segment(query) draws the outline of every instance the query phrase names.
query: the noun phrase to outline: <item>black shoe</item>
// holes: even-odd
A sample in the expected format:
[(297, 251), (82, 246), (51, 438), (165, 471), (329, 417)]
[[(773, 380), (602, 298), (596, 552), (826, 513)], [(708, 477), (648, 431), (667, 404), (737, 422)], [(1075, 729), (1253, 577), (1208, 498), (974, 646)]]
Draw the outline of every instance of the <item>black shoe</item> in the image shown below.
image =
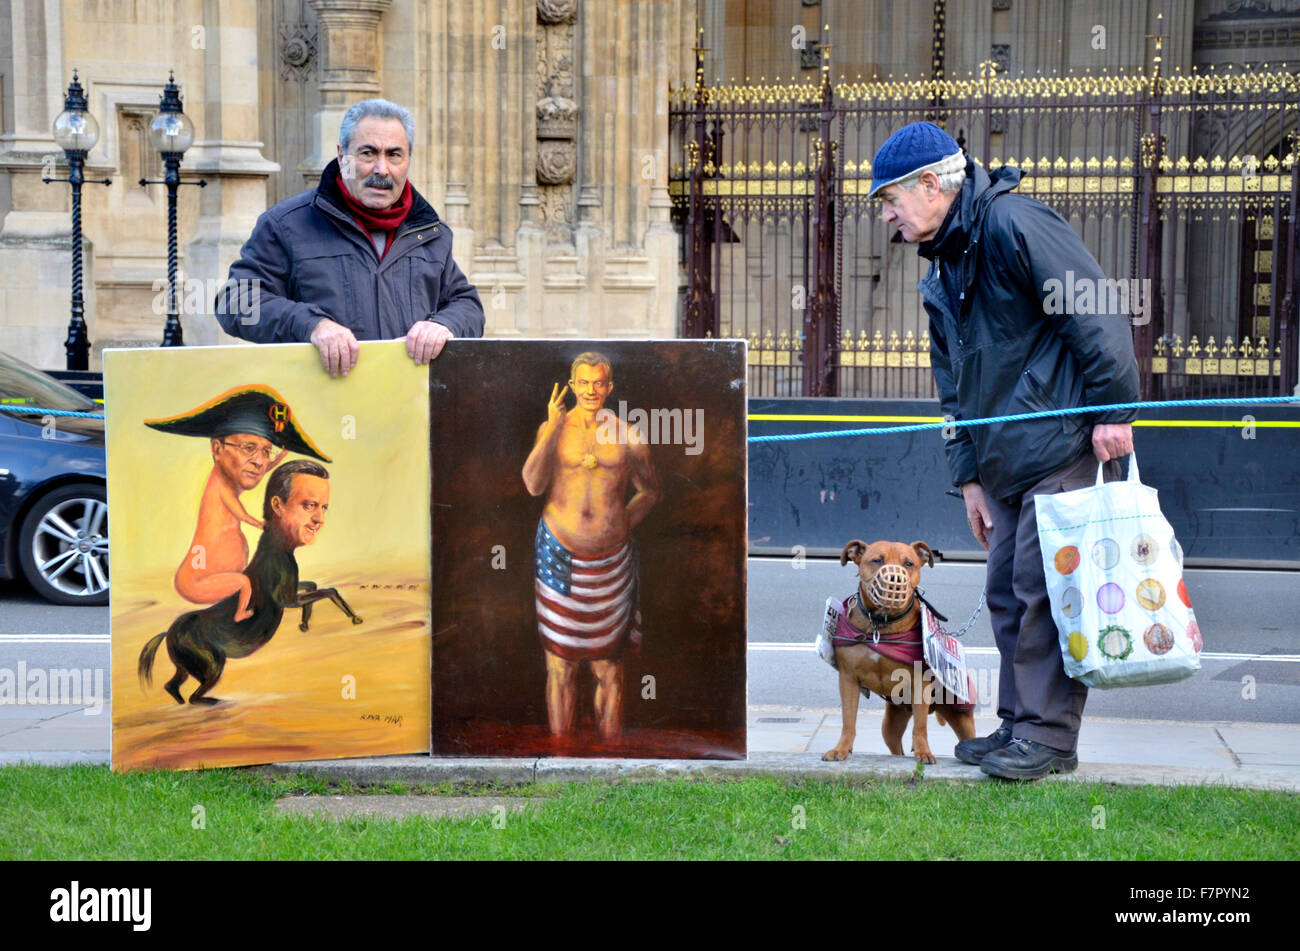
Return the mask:
[(1020, 780), (1037, 779), (1053, 772), (1065, 774), (1074, 771), (1078, 764), (1077, 754), (1064, 752), (1030, 740), (1016, 738), (1005, 747), (985, 755), (980, 765), (984, 773), (1001, 778)]
[(996, 750), (1002, 749), (1012, 741), (1012, 732), (1010, 728), (1000, 727), (987, 737), (961, 740), (956, 746), (954, 751), (956, 758), (962, 762), (972, 765), (979, 765), (988, 754)]

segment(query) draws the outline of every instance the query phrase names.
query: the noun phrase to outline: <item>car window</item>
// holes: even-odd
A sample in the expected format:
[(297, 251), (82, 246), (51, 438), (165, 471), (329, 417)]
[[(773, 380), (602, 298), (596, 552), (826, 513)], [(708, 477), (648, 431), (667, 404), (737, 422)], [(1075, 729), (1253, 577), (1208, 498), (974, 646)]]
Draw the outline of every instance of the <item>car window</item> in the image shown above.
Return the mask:
[(90, 412), (102, 412), (102, 408), (93, 401), (29, 365), (5, 354), (0, 354), (0, 411), (6, 405), (24, 405), (59, 410)]

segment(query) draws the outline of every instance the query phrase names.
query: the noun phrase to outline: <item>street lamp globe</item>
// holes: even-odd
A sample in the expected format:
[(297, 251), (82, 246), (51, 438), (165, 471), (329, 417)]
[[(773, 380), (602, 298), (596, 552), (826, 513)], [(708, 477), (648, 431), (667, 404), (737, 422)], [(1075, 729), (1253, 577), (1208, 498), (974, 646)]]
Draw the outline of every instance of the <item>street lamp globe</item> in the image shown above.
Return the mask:
[(165, 156), (182, 154), (194, 143), (194, 124), (183, 112), (178, 86), (174, 83), (174, 76), (170, 75), (159, 106), (159, 111), (150, 125), (149, 136), (152, 146)]
[(100, 132), (97, 120), (87, 112), (87, 100), (75, 70), (65, 98), (64, 109), (56, 118), (53, 125), (53, 137), (60, 148), (71, 153), (86, 153), (98, 142)]
[(161, 153), (184, 153), (194, 142), (194, 127), (192, 121), (182, 112), (160, 112), (151, 123), (149, 133), (151, 144)]
[(65, 109), (56, 119), (53, 126), (53, 137), (60, 148), (66, 151), (88, 152), (98, 141), (100, 134), (99, 124), (93, 116), (83, 109)]

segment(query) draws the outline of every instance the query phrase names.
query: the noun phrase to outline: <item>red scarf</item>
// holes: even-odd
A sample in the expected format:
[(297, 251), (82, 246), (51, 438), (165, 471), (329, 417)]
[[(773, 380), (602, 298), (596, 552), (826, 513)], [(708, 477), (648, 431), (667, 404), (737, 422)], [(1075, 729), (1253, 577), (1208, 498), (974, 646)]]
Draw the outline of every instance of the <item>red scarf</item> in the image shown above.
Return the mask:
[(399, 199), (391, 206), (385, 209), (375, 210), (362, 205), (349, 191), (340, 173), (337, 180), (340, 192), (348, 210), (368, 236), (375, 231), (388, 232), (384, 253), (391, 247), (395, 232), (408, 215), (413, 205), (413, 191), (408, 179)]

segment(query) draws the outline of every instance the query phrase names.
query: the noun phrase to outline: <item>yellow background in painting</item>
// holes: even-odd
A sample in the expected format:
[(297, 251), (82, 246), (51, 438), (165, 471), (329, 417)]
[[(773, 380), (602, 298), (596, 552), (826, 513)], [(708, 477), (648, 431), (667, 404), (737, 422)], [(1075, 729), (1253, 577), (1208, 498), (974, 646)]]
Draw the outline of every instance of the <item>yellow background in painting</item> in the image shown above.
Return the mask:
[[(407, 356), (404, 341), (363, 343), (358, 365), (346, 378), (332, 379), (323, 372), (316, 349), (308, 344), (119, 351), (106, 353), (106, 391), (113, 584), (151, 584), (160, 576), (179, 606), (185, 602), (169, 588), (171, 578), (192, 541), (201, 495), (213, 466), (209, 440), (166, 433), (144, 426), (143, 419), (181, 415), (233, 387), (256, 383), (268, 384), (286, 399), (300, 427), (330, 459), (331, 508), (316, 543), (297, 552), (306, 577), (355, 568), (361, 559), (379, 575), (409, 564), (412, 540), (428, 548), (428, 367), (417, 367)], [(260, 520), (265, 480), (240, 496), (245, 509)], [(260, 532), (245, 524), (251, 556)], [(305, 457), (292, 452), (283, 461)]]
[[(111, 604), (115, 767), (216, 765), (422, 751), (429, 748), (429, 555), (428, 368), (414, 365), (400, 341), (362, 343), (359, 363), (347, 378), (332, 379), (323, 372), (316, 349), (308, 344), (110, 351), (105, 353), (109, 501), (112, 569)], [(230, 661), (213, 694), (228, 702), (214, 707), (177, 706), (161, 688), (174, 671), (164, 645), (154, 663), (152, 688), (141, 690), (136, 673), (141, 647), (182, 613), (201, 608), (182, 599), (171, 582), (192, 541), (202, 492), (213, 466), (209, 439), (158, 432), (142, 421), (186, 413), (229, 389), (247, 384), (269, 385), (286, 400), (298, 425), (330, 461), (330, 509), (315, 543), (295, 550), (301, 579), (336, 587), (364, 623), (354, 626), (327, 600), (315, 604), (309, 633), (298, 631), (299, 610), (288, 610), (274, 639), (250, 657)], [(246, 511), (260, 519), (266, 477), (240, 497)], [(251, 557), (261, 532), (243, 525)], [(187, 697), (198, 685), (191, 678), (179, 689)], [(345, 696), (349, 676), (355, 699)], [(305, 457), (291, 451), (284, 461)]]

